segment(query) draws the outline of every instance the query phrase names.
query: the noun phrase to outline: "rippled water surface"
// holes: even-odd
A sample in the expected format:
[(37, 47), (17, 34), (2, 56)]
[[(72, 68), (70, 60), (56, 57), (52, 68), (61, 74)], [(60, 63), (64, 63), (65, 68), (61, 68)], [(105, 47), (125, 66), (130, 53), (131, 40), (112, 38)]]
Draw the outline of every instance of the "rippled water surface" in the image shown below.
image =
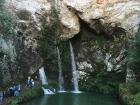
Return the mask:
[(116, 98), (110, 95), (97, 94), (85, 93), (76, 94), (72, 93), (59, 93), (57, 94), (46, 96), (41, 97), (30, 102), (23, 104), (24, 105), (120, 105), (118, 101), (117, 102)]

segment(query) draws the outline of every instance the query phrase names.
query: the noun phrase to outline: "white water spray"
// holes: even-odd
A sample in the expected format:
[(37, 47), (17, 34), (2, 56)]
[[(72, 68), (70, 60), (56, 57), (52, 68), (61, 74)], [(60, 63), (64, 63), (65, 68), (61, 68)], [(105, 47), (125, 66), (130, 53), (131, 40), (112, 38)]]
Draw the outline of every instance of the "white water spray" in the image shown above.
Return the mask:
[[(39, 73), (40, 79), (42, 83), (42, 85), (44, 85), (48, 84), (47, 79), (45, 74), (44, 67), (42, 67), (39, 69)], [(44, 92), (44, 94), (50, 95), (48, 94), (54, 94), (54, 92), (49, 89), (45, 89), (43, 86), (42, 88)]]
[(64, 80), (62, 72), (62, 66), (60, 54), (59, 48), (57, 47), (58, 63), (59, 73), (59, 76), (58, 81), (59, 79), (58, 83), (59, 81), (59, 92), (65, 92), (64, 85)]
[(71, 42), (69, 42), (70, 48), (71, 61), (72, 69), (72, 77), (74, 89), (73, 93), (80, 93), (79, 88), (78, 82), (78, 78), (77, 73), (75, 60), (73, 48)]
[(47, 79), (45, 74), (44, 67), (42, 67), (39, 69), (39, 73), (40, 79), (43, 85), (48, 84)]

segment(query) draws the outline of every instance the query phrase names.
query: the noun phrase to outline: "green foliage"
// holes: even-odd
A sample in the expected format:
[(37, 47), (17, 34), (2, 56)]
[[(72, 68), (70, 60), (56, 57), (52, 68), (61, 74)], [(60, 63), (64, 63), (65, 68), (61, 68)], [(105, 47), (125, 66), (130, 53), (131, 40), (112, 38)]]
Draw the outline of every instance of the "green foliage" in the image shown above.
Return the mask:
[(49, 59), (51, 56), (52, 55), (56, 52), (55, 49), (56, 49), (56, 45), (58, 40), (59, 32), (59, 28), (61, 27), (59, 27), (58, 12), (54, 9), (53, 8), (50, 14), (51, 22), (52, 23), (45, 23), (42, 28), (40, 32), (41, 35), (38, 37), (38, 46), (40, 53), (42, 56), (43, 57)]
[[(6, 87), (11, 77), (10, 76), (11, 70), (14, 71), (16, 66), (11, 66), (16, 64), (13, 63), (15, 63), (16, 55), (15, 48), (13, 40), (15, 39), (15, 30), (14, 32), (15, 26), (17, 24), (15, 24), (13, 16), (11, 16), (8, 12), (3, 9), (4, 0), (0, 0), (0, 40), (2, 48), (0, 48), (0, 75), (1, 79), (0, 80), (1, 86)], [(7, 76), (8, 77), (4, 77), (5, 73)]]
[(104, 71), (99, 72), (101, 71), (97, 71), (93, 73), (90, 73), (84, 78), (80, 81), (80, 86), (82, 90), (91, 91), (110, 94), (111, 92), (111, 94), (113, 93), (117, 93), (118, 91), (118, 87), (119, 83), (124, 81), (124, 78), (122, 77), (125, 77), (123, 73), (119, 73), (114, 71), (110, 72)]
[[(134, 83), (130, 83), (124, 84), (120, 84), (120, 90), (122, 94), (123, 94), (127, 93), (133, 95), (138, 94), (136, 93), (140, 92), (140, 83), (138, 82)], [(123, 92), (124, 92), (125, 93), (123, 93)]]
[(43, 91), (41, 87), (36, 87), (30, 90), (31, 91), (26, 92), (22, 95), (23, 99), (21, 100), (21, 97), (19, 97), (21, 101), (23, 102), (27, 102), (25, 101), (30, 100), (41, 95), (43, 95)]
[(129, 68), (133, 70), (136, 76), (137, 81), (140, 81), (140, 71), (139, 73), (140, 67), (140, 54), (139, 56), (140, 48), (140, 28), (139, 30), (135, 36), (132, 48), (128, 51), (128, 64)]
[(1, 11), (0, 12), (0, 34), (4, 35), (4, 37), (9, 38), (13, 38), (11, 37), (15, 34), (14, 30), (15, 26), (15, 22), (14, 22), (12, 17), (5, 13)]
[(60, 24), (59, 23), (58, 18), (59, 18), (58, 13), (59, 15), (59, 11), (54, 8), (53, 7), (50, 14), (51, 18), (51, 21), (59, 24), (56, 25)]
[(59, 84), (55, 81), (48, 81), (50, 82), (46, 85), (43, 85), (44, 88), (46, 88), (50, 89), (55, 88), (56, 89), (58, 85)]
[(58, 38), (60, 31), (59, 33), (60, 29), (60, 26), (58, 18), (58, 11), (57, 11), (54, 9), (53, 8), (50, 14), (50, 21), (52, 22), (44, 24), (41, 30), (40, 34), (41, 34), (38, 38), (38, 47), (40, 54), (44, 59), (44, 61), (47, 61), (47, 63), (52, 71), (55, 70), (56, 70), (56, 66), (53, 65), (57, 65), (57, 57), (56, 48), (58, 40)]
[(4, 0), (0, 0), (0, 9), (1, 11), (3, 6)]
[(134, 96), (134, 99), (135, 105), (140, 105), (140, 92)]
[(120, 84), (119, 89), (119, 94), (123, 102), (127, 105), (140, 105), (140, 83), (138, 82), (136, 83), (130, 83), (124, 84)]
[(56, 33), (56, 26), (54, 23), (50, 25), (45, 25), (42, 30), (41, 33), (41, 35), (38, 41), (39, 44), (38, 45), (40, 52), (42, 56), (43, 57), (49, 59), (56, 53), (55, 48), (56, 50), (56, 35), (55, 37)]
[(58, 47), (60, 50), (60, 54), (62, 62), (62, 67), (63, 71), (69, 71), (67, 72), (71, 71), (67, 68), (71, 68), (70, 59), (70, 55), (69, 42), (67, 41), (61, 41), (60, 43), (59, 41)]
[(137, 85), (133, 83), (131, 83), (128, 87), (128, 92), (131, 94), (138, 94), (136, 93), (140, 92), (140, 85)]
[(0, 37), (1, 35), (3, 39), (4, 38), (6, 40), (10, 40), (14, 39), (15, 31), (15, 26), (16, 26), (13, 16), (8, 13), (8, 12), (3, 9), (2, 9), (4, 2), (4, 0), (0, 0)]

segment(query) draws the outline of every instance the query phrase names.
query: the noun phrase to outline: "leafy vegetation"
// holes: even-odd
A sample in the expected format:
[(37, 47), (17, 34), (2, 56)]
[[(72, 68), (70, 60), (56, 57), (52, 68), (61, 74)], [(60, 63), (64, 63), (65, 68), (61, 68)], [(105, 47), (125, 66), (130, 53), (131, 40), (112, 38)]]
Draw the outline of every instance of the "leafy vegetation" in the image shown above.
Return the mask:
[[(3, 6), (4, 0), (0, 0), (0, 44), (1, 42), (0, 48), (1, 46), (0, 53), (0, 75), (1, 79), (0, 81), (2, 85), (3, 86), (7, 85), (10, 79), (11, 78), (9, 74), (12, 73), (9, 71), (15, 70), (15, 66), (11, 66), (11, 65), (15, 65), (16, 53), (14, 44), (15, 44), (13, 40), (14, 40), (16, 36), (15, 33), (15, 26), (16, 26), (13, 16), (11, 16), (8, 12), (3, 9)], [(4, 74), (8, 76), (5, 78)]]
[(3, 6), (4, 0), (0, 0), (0, 10), (4, 9), (3, 8)]
[(132, 46), (132, 47), (129, 51), (128, 60), (128, 64), (129, 68), (133, 70), (136, 76), (137, 81), (140, 81), (140, 54), (139, 56), (140, 48), (140, 28), (139, 30), (135, 36), (133, 45)]
[(103, 71), (101, 72), (97, 71), (99, 72), (94, 73), (96, 72), (92, 73), (88, 73), (90, 74), (84, 78), (80, 82), (81, 89), (84, 90), (96, 92), (111, 94), (113, 93), (113, 94), (118, 92), (118, 87), (119, 83), (123, 82), (125, 80), (121, 77), (125, 77), (124, 74), (115, 72), (111, 72)]
[(119, 94), (121, 98), (121, 99), (123, 102), (124, 103), (128, 105), (140, 105), (140, 83), (138, 82), (136, 83), (121, 84), (119, 87)]
[[(67, 71), (70, 72), (70, 70), (69, 70), (71, 68), (71, 64), (70, 64), (70, 49), (69, 49), (69, 42), (68, 41), (61, 41), (61, 42), (59, 42), (58, 47), (60, 49), (60, 56), (61, 56), (61, 59), (63, 64), (62, 65), (63, 65), (62, 68), (64, 72), (67, 72)], [(69, 68), (69, 69), (68, 68)]]
[[(5, 13), (1, 11), (0, 12), (0, 30), (1, 34), (8, 36), (9, 36), (13, 35), (14, 33), (14, 29), (15, 25), (13, 20), (10, 16)], [(12, 37), (10, 37), (10, 38), (11, 38)]]
[(40, 30), (41, 35), (39, 36), (38, 37), (38, 46), (41, 56), (47, 59), (50, 59), (55, 53), (57, 43), (59, 34), (59, 27), (58, 12), (54, 9), (53, 8), (50, 14), (50, 16), (51, 20), (50, 18), (51, 23), (47, 23), (47, 21), (43, 26), (41, 32)]
[(58, 83), (56, 81), (50, 80), (52, 81), (48, 81), (48, 84), (42, 86), (45, 88), (48, 89), (57, 89)]
[(3, 6), (4, 0), (0, 0), (0, 34), (4, 36), (2, 37), (7, 37), (5, 38), (9, 37), (7, 38), (12, 38), (12, 36), (16, 33), (14, 32), (15, 26), (15, 22), (12, 15), (11, 17), (4, 9), (3, 11)]
[(51, 69), (52, 71), (56, 69), (56, 66), (53, 65), (57, 65), (56, 60), (57, 62), (56, 56), (57, 56), (56, 52), (56, 48), (58, 40), (58, 38), (60, 31), (59, 33), (60, 29), (60, 26), (58, 18), (58, 11), (57, 11), (54, 9), (53, 8), (50, 14), (50, 19), (51, 23), (47, 23), (43, 25), (41, 32), (40, 31), (41, 35), (38, 38), (38, 48), (41, 55), (44, 59), (44, 61), (47, 61), (47, 63)]

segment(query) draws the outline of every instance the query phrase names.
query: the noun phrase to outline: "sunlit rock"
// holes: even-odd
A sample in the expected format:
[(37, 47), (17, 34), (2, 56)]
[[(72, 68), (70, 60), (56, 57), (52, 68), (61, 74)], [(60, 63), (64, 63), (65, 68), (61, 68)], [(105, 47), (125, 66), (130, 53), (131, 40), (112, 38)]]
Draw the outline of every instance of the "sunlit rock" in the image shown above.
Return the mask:
[(80, 25), (79, 20), (75, 13), (71, 11), (68, 11), (70, 10), (66, 7), (67, 6), (63, 4), (65, 3), (61, 3), (60, 10), (60, 14), (59, 15), (62, 26), (62, 34), (59, 36), (62, 38), (70, 38), (79, 33), (80, 31)]
[[(113, 30), (114, 30), (118, 27), (124, 29), (124, 30), (132, 35), (137, 32), (140, 22), (140, 1), (138, 0), (131, 1), (129, 0), (78, 0), (74, 1), (70, 0), (63, 0), (63, 1), (68, 8), (70, 8), (69, 11), (73, 11), (77, 16), (78, 17), (89, 24), (89, 26), (93, 29), (98, 33), (104, 33), (112, 35), (114, 34)], [(73, 10), (70, 10), (71, 9)]]
[(49, 13), (51, 8), (51, 4), (48, 1), (44, 0), (5, 0), (5, 5), (4, 3), (5, 8), (4, 8), (7, 12), (7, 13), (11, 14), (11, 17), (12, 15), (16, 24), (17, 24), (15, 29), (16, 35), (14, 43), (15, 46), (14, 47), (16, 50), (18, 66), (19, 66), (17, 71), (19, 70), (22, 73), (18, 75), (30, 75), (36, 72), (41, 64), (42, 62), (42, 60), (37, 50), (37, 40), (36, 40), (39, 35), (39, 31), (41, 30), (42, 26), (45, 22), (49, 21)]

